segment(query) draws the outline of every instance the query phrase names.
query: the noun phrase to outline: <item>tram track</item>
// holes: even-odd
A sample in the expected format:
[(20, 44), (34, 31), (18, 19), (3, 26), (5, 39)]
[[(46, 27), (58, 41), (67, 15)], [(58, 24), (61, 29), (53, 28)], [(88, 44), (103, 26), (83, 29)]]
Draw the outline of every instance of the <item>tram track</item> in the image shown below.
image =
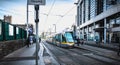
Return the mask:
[(90, 58), (100, 61), (103, 63), (107, 64), (108, 65), (118, 65), (119, 61), (117, 60), (115, 60), (111, 58), (101, 55), (95, 52), (87, 52), (87, 53), (83, 51), (81, 51), (81, 50), (76, 48), (76, 49), (69, 50), (75, 53), (77, 53), (81, 55), (83, 55)]
[[(81, 51), (77, 51), (77, 52), (73, 51), (71, 49), (57, 48), (63, 52), (67, 54), (69, 54), (69, 57), (72, 57), (72, 58), (76, 62), (76, 60), (78, 60), (78, 62), (77, 63), (83, 64), (82, 65), (96, 65), (97, 64), (97, 65), (111, 65), (111, 63), (109, 63), (96, 59), (92, 57), (88, 57), (94, 54), (93, 53), (89, 51), (83, 50), (87, 52), (81, 52)], [(84, 58), (84, 59), (80, 59), (80, 58)], [(81, 53), (78, 53), (78, 52), (81, 52)], [(86, 61), (86, 58), (88, 61)], [(91, 61), (92, 63), (89, 62)], [(82, 62), (80, 62), (81, 60)], [(80, 57), (78, 58), (78, 57)], [(86, 64), (86, 63), (88, 63)], [(74, 49), (75, 50), (75, 49)], [(97, 60), (97, 61), (96, 60)], [(95, 63), (94, 62), (95, 62)], [(88, 64), (89, 63), (89, 64)]]
[[(84, 48), (77, 48), (77, 47), (74, 48), (73, 49), (65, 49), (65, 48), (61, 48), (51, 44), (48, 44), (53, 46), (55, 46), (56, 49), (58, 49), (60, 51), (63, 52), (64, 55), (68, 55), (66, 57), (70, 57), (70, 59), (71, 59), (76, 62), (75, 63), (82, 64), (82, 65), (90, 65), (90, 64), (88, 64), (88, 61), (87, 64), (84, 64), (85, 62), (84, 60), (82, 60), (80, 58), (84, 58), (88, 60), (89, 59), (90, 62), (92, 60), (92, 61), (95, 61), (95, 63), (92, 63), (91, 65), (95, 65), (96, 63), (99, 63), (99, 65), (118, 65), (119, 61), (114, 59), (110, 58), (100, 54), (98, 54), (98, 52), (95, 51), (95, 52), (88, 49), (84, 49)], [(52, 52), (52, 50), (50, 50), (52, 52), (54, 54), (54, 52)], [(81, 62), (83, 62), (83, 64)], [(78, 57), (80, 57), (78, 58)], [(82, 61), (80, 62), (80, 61)], [(77, 60), (77, 61), (76, 60)], [(98, 65), (98, 64), (97, 65)]]
[[(77, 48), (79, 52), (81, 49), (93, 52), (94, 54), (100, 56), (111, 59), (115, 61), (120, 62), (120, 60), (113, 57), (109, 57), (109, 56), (104, 53), (106, 52), (102, 52), (105, 50), (101, 51), (96, 50), (98, 51), (95, 50), (97, 49), (92, 49), (88, 48), (88, 49), (85, 48), (75, 47), (77, 51)], [(108, 54), (108, 53), (107, 52), (107, 54)], [(119, 58), (119, 57), (118, 56), (118, 58)]]

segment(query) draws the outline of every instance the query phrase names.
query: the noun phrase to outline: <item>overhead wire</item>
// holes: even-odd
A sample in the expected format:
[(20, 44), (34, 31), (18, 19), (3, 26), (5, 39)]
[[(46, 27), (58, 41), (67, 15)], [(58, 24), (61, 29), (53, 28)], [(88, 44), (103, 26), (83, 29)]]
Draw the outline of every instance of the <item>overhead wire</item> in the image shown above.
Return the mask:
[(56, 23), (60, 21), (61, 19), (62, 21), (63, 16), (64, 17), (69, 13), (76, 7), (74, 5), (72, 8), (67, 11), (64, 15), (57, 15), (61, 17), (55, 24), (58, 24)]
[(49, 11), (46, 15), (47, 15), (46, 21), (45, 21), (46, 23), (51, 12), (56, 0), (54, 0), (51, 7)]
[[(50, 14), (52, 10), (56, 0), (53, 0), (53, 2), (50, 9), (47, 14), (44, 14), (47, 16), (45, 22), (46, 23)], [(46, 26), (45, 25), (45, 27), (46, 27)]]
[(64, 14), (63, 17), (65, 16), (72, 11), (75, 7), (74, 5), (73, 7)]

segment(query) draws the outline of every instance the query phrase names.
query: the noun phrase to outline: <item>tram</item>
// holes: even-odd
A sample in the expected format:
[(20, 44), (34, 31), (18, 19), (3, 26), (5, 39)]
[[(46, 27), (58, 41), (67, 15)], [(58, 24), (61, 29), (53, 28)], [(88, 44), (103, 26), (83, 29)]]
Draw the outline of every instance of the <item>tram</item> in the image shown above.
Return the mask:
[(70, 31), (64, 31), (66, 32), (58, 33), (49, 38), (49, 42), (53, 42), (51, 43), (61, 47), (73, 47), (74, 45), (74, 40), (72, 34), (72, 32)]

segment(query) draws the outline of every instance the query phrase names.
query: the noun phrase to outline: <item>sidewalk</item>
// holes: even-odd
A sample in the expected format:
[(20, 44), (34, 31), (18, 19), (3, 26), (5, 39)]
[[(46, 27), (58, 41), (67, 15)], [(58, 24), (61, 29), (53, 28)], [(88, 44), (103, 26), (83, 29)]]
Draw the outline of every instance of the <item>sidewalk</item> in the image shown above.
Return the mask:
[(30, 47), (25, 46), (25, 47), (22, 48), (17, 50), (10, 54), (6, 56), (1, 60), (0, 61), (0, 65), (35, 65), (35, 44), (31, 45), (30, 46)]
[(118, 50), (119, 43), (102, 43), (96, 44), (95, 42), (91, 41), (85, 41), (85, 45), (88, 45), (101, 48), (112, 50), (117, 52)]

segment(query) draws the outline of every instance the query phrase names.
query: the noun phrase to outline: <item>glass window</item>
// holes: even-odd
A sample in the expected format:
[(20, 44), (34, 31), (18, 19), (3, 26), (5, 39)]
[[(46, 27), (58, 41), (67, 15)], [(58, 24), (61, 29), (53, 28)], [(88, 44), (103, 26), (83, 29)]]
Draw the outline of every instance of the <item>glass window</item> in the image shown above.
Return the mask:
[(111, 9), (110, 8), (120, 2), (118, 1), (120, 0), (106, 0), (107, 5), (106, 6), (107, 9)]
[(96, 13), (96, 0), (91, 0), (90, 3), (90, 19), (95, 17)]
[(117, 3), (120, 4), (120, 0), (117, 0)]
[(82, 16), (81, 14), (82, 25), (84, 22), (84, 3), (82, 3), (81, 7), (82, 5), (82, 14), (81, 12)]
[(85, 0), (85, 21), (88, 21), (89, 19), (89, 0)]
[(89, 32), (92, 32), (92, 27), (89, 27)]
[(99, 28), (99, 26), (100, 25), (96, 24), (95, 28)]
[(66, 40), (65, 36), (62, 35), (62, 42), (66, 42)]
[(120, 24), (120, 17), (116, 19), (116, 24)]
[(70, 32), (67, 32), (63, 35), (65, 35), (67, 42), (74, 42), (72, 35)]
[(109, 24), (107, 22), (107, 28), (109, 28)]
[(61, 34), (58, 34), (58, 41), (61, 42), (62, 41), (61, 36)]
[(110, 22), (110, 27), (113, 27), (113, 24), (115, 24), (115, 19), (111, 19)]

